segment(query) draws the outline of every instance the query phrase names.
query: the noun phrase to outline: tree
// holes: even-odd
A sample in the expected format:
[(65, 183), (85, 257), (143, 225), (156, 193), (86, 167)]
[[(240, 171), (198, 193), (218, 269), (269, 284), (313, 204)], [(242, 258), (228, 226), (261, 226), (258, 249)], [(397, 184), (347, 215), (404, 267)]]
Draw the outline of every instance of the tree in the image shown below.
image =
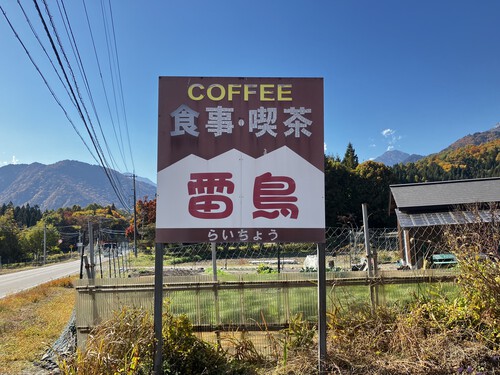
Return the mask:
[[(156, 209), (156, 199), (148, 200), (147, 196), (142, 200), (139, 199), (136, 203), (137, 222), (136, 225), (137, 231), (138, 229), (139, 238), (146, 242), (146, 246), (153, 246), (155, 238)], [(129, 239), (133, 239), (134, 235), (134, 222), (132, 217), (130, 222), (130, 226), (126, 229), (126, 235)]]
[(343, 165), (352, 170), (356, 168), (359, 164), (358, 160), (358, 156), (357, 156), (353, 146), (349, 141), (342, 163)]
[(14, 207), (14, 217), (20, 228), (24, 226), (29, 227), (34, 225), (42, 218), (42, 212), (36, 204), (33, 208), (28, 204), (18, 207)]
[(363, 203), (369, 204), (370, 222), (371, 226), (376, 227), (395, 226), (395, 218), (388, 215), (388, 211), (390, 195), (390, 185), (396, 182), (391, 169), (382, 163), (371, 161), (367, 161), (358, 165), (355, 172), (359, 179), (357, 185), (357, 203), (359, 207)]
[[(473, 326), (480, 334), (467, 333), (481, 340), (487, 341), (489, 345), (498, 347), (500, 343), (500, 331), (498, 323), (500, 319), (500, 262), (499, 254), (500, 238), (500, 221), (494, 218), (499, 218), (499, 206), (495, 203), (491, 203), (487, 206), (469, 205), (463, 208), (471, 214), (472, 223), (444, 226), (444, 233), (445, 243), (450, 251), (455, 254), (460, 266), (457, 283), (461, 292), (457, 300), (453, 301), (453, 314), (445, 315), (448, 325), (451, 321), (450, 317), (456, 317), (459, 323), (465, 322), (469, 323), (468, 332)], [(454, 312), (458, 306), (464, 306), (463, 310), (467, 314)], [(491, 217), (491, 222), (484, 222), (484, 214)]]
[(334, 160), (334, 159), (325, 155), (325, 216), (326, 226), (336, 226), (345, 221), (340, 217), (353, 217), (354, 210), (352, 204), (354, 194), (353, 193), (355, 177), (351, 170), (342, 163)]
[(43, 221), (39, 221), (35, 226), (24, 229), (21, 233), (21, 242), (24, 252), (30, 256), (35, 260), (40, 260), (44, 249), (44, 231), (45, 233), (46, 247), (47, 253), (59, 251), (58, 242), (60, 238), (60, 235), (56, 227), (51, 224), (47, 224)]
[(3, 263), (19, 262), (24, 260), (25, 255), (22, 251), (19, 241), (19, 230), (16, 222), (14, 219), (14, 212), (12, 208), (10, 209), (6, 209), (0, 219), (0, 256)]

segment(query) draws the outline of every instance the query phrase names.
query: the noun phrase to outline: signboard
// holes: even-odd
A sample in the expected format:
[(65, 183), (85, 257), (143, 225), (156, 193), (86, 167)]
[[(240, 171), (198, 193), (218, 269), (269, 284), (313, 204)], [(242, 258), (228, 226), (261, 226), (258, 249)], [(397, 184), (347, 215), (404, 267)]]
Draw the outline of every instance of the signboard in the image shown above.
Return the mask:
[(319, 78), (273, 78), (159, 77), (158, 157), (156, 243), (195, 242), (324, 242), (324, 201), (323, 80)]

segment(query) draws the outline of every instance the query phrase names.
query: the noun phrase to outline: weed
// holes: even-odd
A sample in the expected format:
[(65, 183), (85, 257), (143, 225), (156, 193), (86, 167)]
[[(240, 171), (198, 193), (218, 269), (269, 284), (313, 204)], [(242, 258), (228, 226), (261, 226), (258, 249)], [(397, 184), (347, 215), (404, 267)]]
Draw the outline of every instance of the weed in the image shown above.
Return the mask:
[[(129, 374), (127, 375), (151, 373), (152, 367), (152, 362), (154, 338), (153, 321), (151, 315), (143, 309), (129, 308), (124, 307), (109, 320), (100, 324), (90, 333), (84, 350), (79, 350), (72, 358), (62, 359), (59, 366), (63, 374), (72, 375)], [(220, 352), (213, 346), (197, 338), (193, 333), (190, 321), (184, 315), (174, 316), (167, 307), (163, 317), (163, 327), (162, 331), (163, 339), (163, 371), (164, 375), (184, 374), (188, 375), (203, 374), (209, 375), (228, 374), (254, 374), (253, 368), (243, 366), (227, 357), (224, 352)]]
[(259, 274), (272, 273), (276, 273), (278, 272), (271, 267), (265, 264), (261, 264), (263, 263), (259, 264), (257, 268), (257, 273)]

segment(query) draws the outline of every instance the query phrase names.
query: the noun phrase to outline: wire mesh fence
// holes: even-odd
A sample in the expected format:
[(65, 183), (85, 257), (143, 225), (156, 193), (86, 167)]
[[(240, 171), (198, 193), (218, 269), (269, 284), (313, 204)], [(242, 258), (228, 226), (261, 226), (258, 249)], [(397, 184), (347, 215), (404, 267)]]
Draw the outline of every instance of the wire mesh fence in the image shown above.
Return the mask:
[[(255, 274), (317, 271), (317, 247), (315, 243), (217, 243), (213, 253), (212, 243), (197, 243), (193, 244), (169, 244), (164, 247), (164, 267), (168, 276), (190, 276), (213, 272), (214, 260), (218, 273), (228, 278), (240, 274)], [(148, 269), (152, 272), (154, 261), (154, 249), (147, 249), (139, 255), (139, 259), (135, 258), (132, 250), (126, 242), (107, 243), (103, 242), (95, 244), (93, 251), (93, 261), (90, 260), (89, 245), (85, 248), (83, 256), (87, 258), (88, 266), (94, 268), (94, 278), (110, 278), (148, 275)], [(326, 263), (329, 271), (353, 271), (366, 270), (367, 264), (364, 231), (351, 228), (326, 228)], [(396, 229), (369, 229), (371, 251), (377, 254), (377, 263), (385, 269), (396, 268), (396, 262), (401, 259), (400, 237)]]
[[(230, 274), (248, 273), (257, 271), (261, 273), (270, 272), (300, 272), (315, 271), (317, 267), (317, 261), (316, 256), (317, 248), (315, 243), (218, 243), (216, 247), (216, 256), (218, 271)], [(336, 271), (362, 270), (366, 261), (366, 252), (363, 231), (349, 228), (326, 228), (326, 263), (329, 270)], [(211, 244), (207, 243), (181, 244), (165, 246), (164, 265), (169, 269), (178, 269), (177, 274), (182, 274), (182, 269), (189, 269), (203, 271), (211, 268), (213, 256)], [(379, 261), (387, 264), (399, 260), (398, 234), (396, 229), (383, 228), (370, 230), (370, 241), (372, 249), (377, 252)]]
[[(220, 332), (253, 331), (285, 328), (293, 318), (299, 315), (313, 324), (317, 321), (317, 248), (315, 243), (226, 243), (217, 244), (199, 243), (169, 245), (164, 248), (164, 298), (173, 314), (187, 314), (196, 330), (217, 340), (221, 339)], [(456, 289), (453, 283), (455, 272), (449, 269), (416, 270), (418, 256), (441, 250), (439, 232), (426, 231), (413, 233), (384, 228), (370, 230), (368, 243), (375, 258), (367, 253), (364, 231), (351, 228), (328, 228), (326, 232), (326, 250), (328, 309), (341, 308), (347, 311), (361, 305), (403, 303), (418, 294), (428, 293), (431, 281), (443, 281), (451, 293)], [(107, 255), (100, 253), (107, 261), (101, 262), (96, 270), (96, 279), (77, 282), (77, 328), (80, 344), (85, 341), (85, 336), (94, 325), (112, 316), (112, 312), (124, 306), (140, 307), (153, 311), (154, 280), (153, 275), (154, 249), (147, 251), (135, 258), (130, 250), (124, 250), (119, 254), (112, 249)], [(369, 258), (376, 260), (377, 273), (370, 276), (367, 272)], [(426, 244), (424, 249), (418, 244)]]

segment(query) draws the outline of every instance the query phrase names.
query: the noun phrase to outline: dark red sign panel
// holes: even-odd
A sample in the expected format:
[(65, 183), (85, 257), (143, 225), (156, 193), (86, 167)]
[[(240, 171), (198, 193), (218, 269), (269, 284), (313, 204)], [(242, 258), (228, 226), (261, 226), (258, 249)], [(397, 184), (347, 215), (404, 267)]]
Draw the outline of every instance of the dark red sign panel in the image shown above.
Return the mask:
[(157, 242), (271, 242), (324, 241), (323, 108), (323, 80), (318, 78), (226, 78), (160, 77), (159, 90), (158, 157)]

